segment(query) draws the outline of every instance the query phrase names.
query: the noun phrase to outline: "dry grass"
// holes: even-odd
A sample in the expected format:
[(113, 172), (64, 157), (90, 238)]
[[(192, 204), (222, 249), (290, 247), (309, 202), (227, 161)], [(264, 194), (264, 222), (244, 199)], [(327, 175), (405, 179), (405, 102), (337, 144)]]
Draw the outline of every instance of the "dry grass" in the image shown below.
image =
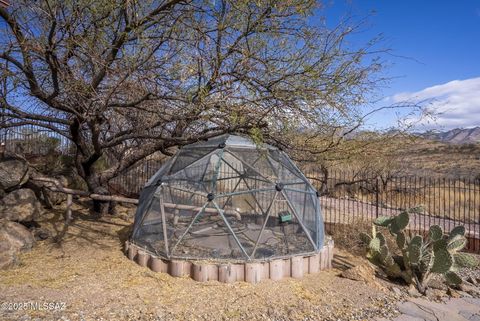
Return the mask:
[(335, 247), (339, 248), (355, 255), (364, 256), (365, 252), (365, 247), (361, 241), (360, 236), (361, 233), (366, 233), (370, 235), (372, 230), (372, 221), (360, 218), (355, 218), (351, 224), (337, 224), (332, 227), (329, 231), (331, 235), (335, 242)]
[(465, 177), (477, 177), (480, 173), (480, 143), (474, 144), (462, 144), (456, 145), (422, 139), (418, 139), (412, 144), (405, 148), (398, 151), (398, 157), (401, 158), (406, 172), (413, 174), (428, 175), (428, 176), (441, 177), (447, 176), (452, 178)]
[[(119, 217), (107, 217), (96, 223), (82, 206), (77, 204), (74, 213), (75, 219), (68, 229), (64, 229), (60, 209), (43, 217), (42, 226), (47, 227), (57, 236), (60, 242), (42, 241), (32, 251), (21, 256), (22, 264), (14, 269), (0, 272), (0, 302), (66, 302), (68, 308), (64, 311), (20, 311), (14, 312), (0, 311), (0, 320), (17, 320), (23, 317), (38, 318), (47, 320), (65, 318), (73, 320), (234, 320), (330, 320), (368, 319), (374, 315), (392, 315), (392, 306), (397, 298), (385, 288), (381, 290), (374, 286), (338, 277), (339, 270), (332, 270), (310, 275), (301, 280), (287, 279), (276, 282), (268, 280), (255, 285), (240, 282), (230, 285), (215, 282), (199, 283), (187, 278), (173, 278), (166, 274), (155, 273), (128, 260), (122, 252), (122, 245), (130, 230), (132, 210), (124, 210)], [(336, 254), (355, 264), (352, 256), (340, 251)]]

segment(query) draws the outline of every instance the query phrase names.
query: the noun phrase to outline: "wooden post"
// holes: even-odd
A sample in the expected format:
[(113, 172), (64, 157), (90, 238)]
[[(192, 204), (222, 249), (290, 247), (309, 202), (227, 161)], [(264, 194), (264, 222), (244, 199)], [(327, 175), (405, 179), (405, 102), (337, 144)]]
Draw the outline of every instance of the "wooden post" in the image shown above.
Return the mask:
[(128, 258), (131, 260), (135, 260), (137, 253), (137, 248), (134, 246), (130, 244), (128, 250)]
[(291, 277), (294, 278), (300, 279), (301, 278), (304, 276), (304, 260), (303, 256), (296, 256), (291, 258)]
[(219, 268), (217, 264), (211, 264), (209, 265), (208, 274), (208, 279), (211, 280), (218, 281), (219, 277)]
[(169, 274), (175, 277), (180, 277), (189, 276), (191, 275), (191, 271), (192, 263), (187, 261), (177, 260), (171, 260), (169, 264)]
[(237, 269), (231, 264), (223, 264), (221, 265), (220, 265), (218, 270), (219, 274), (218, 278), (219, 282), (228, 283), (233, 283), (237, 281)]
[(71, 222), (72, 216), (72, 212), (71, 207), (73, 202), (72, 200), (72, 196), (71, 194), (67, 194), (66, 214), (65, 217), (65, 224), (67, 225)]
[(147, 253), (143, 251), (138, 251), (137, 258), (137, 262), (140, 266), (145, 267), (148, 265), (148, 261), (150, 257), (151, 256)]
[(269, 271), (270, 279), (274, 280), (278, 280), (282, 279), (285, 275), (284, 270), (284, 260), (282, 259), (276, 259), (278, 260), (273, 260), (269, 262)]
[(262, 276), (262, 280), (265, 280), (270, 278), (270, 269), (269, 262), (263, 262), (262, 265), (263, 272)]
[(284, 277), (291, 277), (291, 259), (284, 259), (283, 262), (283, 273)]
[(260, 263), (246, 263), (245, 266), (245, 281), (249, 283), (256, 284), (260, 282), (264, 273), (263, 270), (263, 265)]
[(328, 267), (330, 269), (333, 267), (332, 264), (334, 256), (334, 241), (332, 240), (331, 239), (328, 246), (329, 250), (329, 254)]
[(168, 263), (163, 261), (162, 259), (155, 257), (151, 257), (150, 262), (150, 267), (152, 271), (157, 272), (167, 273), (168, 271)]
[(320, 255), (318, 254), (314, 255), (309, 257), (308, 266), (309, 273), (315, 273), (319, 272), (320, 268)]
[(233, 264), (233, 268), (236, 269), (237, 281), (243, 282), (244, 280), (245, 282), (245, 264)]
[(327, 268), (328, 252), (326, 244), (320, 251), (320, 270), (326, 270)]
[(308, 274), (310, 273), (309, 270), (309, 258), (307, 257), (303, 257), (303, 258), (304, 274)]
[(218, 270), (218, 266), (215, 264), (210, 264), (192, 263), (191, 268), (191, 278), (195, 280), (196, 281), (202, 282), (211, 281), (218, 281), (219, 274)]

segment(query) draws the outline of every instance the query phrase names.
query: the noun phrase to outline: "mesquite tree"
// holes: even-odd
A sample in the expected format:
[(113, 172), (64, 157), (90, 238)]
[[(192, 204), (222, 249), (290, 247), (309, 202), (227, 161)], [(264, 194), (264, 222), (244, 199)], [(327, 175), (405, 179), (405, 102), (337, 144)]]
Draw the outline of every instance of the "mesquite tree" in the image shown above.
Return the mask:
[[(8, 8), (0, 8), (0, 103), (3, 128), (32, 124), (54, 131), (68, 138), (76, 146), (75, 166), (91, 192), (107, 194), (107, 182), (154, 152), (171, 153), (172, 148), (227, 132), (247, 133), (254, 137), (289, 147), (291, 134), (298, 130), (318, 133), (350, 121), (359, 106), (365, 103), (370, 93), (382, 79), (377, 76), (383, 64), (377, 59), (376, 40), (356, 48), (348, 45), (347, 37), (356, 31), (357, 25), (344, 22), (330, 29), (320, 17), (321, 4), (315, 1), (303, 0), (214, 0), (147, 0), (143, 1), (95, 0), (48, 0), (34, 1), (18, 0)], [(106, 155), (109, 159), (107, 169), (94, 165)], [(95, 210), (105, 210), (99, 202)]]

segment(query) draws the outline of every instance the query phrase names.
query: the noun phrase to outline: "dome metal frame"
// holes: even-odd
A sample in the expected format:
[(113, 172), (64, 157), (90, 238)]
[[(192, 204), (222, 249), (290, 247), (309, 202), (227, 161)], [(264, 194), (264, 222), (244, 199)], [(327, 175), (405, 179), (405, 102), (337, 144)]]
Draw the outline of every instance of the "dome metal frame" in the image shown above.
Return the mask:
[(161, 168), (147, 183), (141, 194), (130, 242), (161, 258), (169, 259), (204, 260), (239, 262), (263, 261), (318, 253), (324, 245), (324, 225), (317, 192), (310, 182), (284, 152), (268, 144), (256, 145), (248, 138), (232, 135), (222, 135), (208, 140), (185, 146)]

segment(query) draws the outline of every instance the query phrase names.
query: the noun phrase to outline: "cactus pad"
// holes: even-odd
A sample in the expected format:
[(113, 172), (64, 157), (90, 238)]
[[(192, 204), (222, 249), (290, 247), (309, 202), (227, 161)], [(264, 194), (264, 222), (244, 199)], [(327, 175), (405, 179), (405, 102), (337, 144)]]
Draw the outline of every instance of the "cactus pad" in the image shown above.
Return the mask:
[(406, 237), (404, 232), (399, 232), (397, 235), (396, 240), (397, 246), (401, 249), (403, 249), (405, 247), (406, 243)]
[(467, 240), (463, 235), (459, 235), (460, 234), (457, 235), (451, 239), (449, 238), (447, 242), (447, 249), (448, 251), (452, 251), (454, 252), (462, 250), (466, 245), (467, 244)]
[(361, 233), (359, 237), (360, 237), (360, 239), (365, 245), (369, 245), (370, 242), (372, 238), (367, 234), (365, 233)]
[(462, 267), (474, 268), (480, 265), (480, 261), (474, 256), (466, 253), (457, 253), (453, 255), (455, 263), (459, 266)]
[(436, 241), (442, 238), (443, 234), (443, 232), (442, 228), (438, 225), (432, 225), (429, 230), (429, 237), (432, 241)]
[[(474, 268), (480, 265), (480, 260), (474, 256), (458, 252), (464, 248), (467, 242), (465, 235), (465, 229), (462, 225), (455, 227), (447, 237), (441, 227), (433, 224), (429, 229), (428, 236), (425, 240), (421, 235), (412, 235), (411, 230), (407, 233), (404, 229), (409, 225), (409, 212), (402, 212), (396, 216), (390, 217), (379, 217), (373, 223), (371, 236), (365, 234), (359, 235), (363, 242), (367, 244), (367, 257), (371, 262), (379, 267), (390, 277), (397, 278), (401, 277), (409, 284), (414, 284), (423, 291), (427, 288), (430, 273), (443, 274), (448, 284), (457, 285), (462, 282), (461, 278), (454, 272), (460, 267)], [(398, 248), (391, 252), (387, 245), (384, 234), (376, 232), (376, 226), (387, 227), (392, 235), (396, 237), (396, 244)]]
[(405, 229), (408, 225), (409, 221), (409, 216), (408, 212), (403, 212), (396, 216), (395, 218), (395, 222), (398, 228), (401, 230)]
[(458, 235), (464, 236), (465, 234), (465, 227), (463, 226), (457, 226), (453, 228), (449, 235), (449, 239), (451, 239)]
[(410, 244), (412, 246), (416, 246), (420, 248), (422, 247), (423, 243), (423, 239), (420, 235), (416, 235), (411, 239)]
[(380, 248), (380, 254), (379, 258), (383, 263), (390, 254), (388, 247), (386, 245), (382, 245)]
[(380, 250), (381, 242), (380, 244), (380, 239), (376, 238), (372, 238), (369, 244), (370, 251), (371, 250), (375, 252), (379, 252)]
[(433, 243), (433, 251), (435, 252), (441, 249), (445, 249), (446, 251), (447, 245), (447, 241), (445, 239), (441, 239), (434, 242)]
[(374, 220), (374, 224), (380, 226), (387, 227), (393, 220), (393, 218), (392, 217), (388, 217), (383, 216), (379, 217)]
[(386, 242), (384, 235), (382, 233), (378, 232), (377, 234), (376, 232), (376, 239), (377, 237), (380, 241), (380, 245), (383, 246)]
[(436, 273), (443, 274), (449, 271), (453, 265), (453, 258), (451, 254), (445, 249), (440, 249), (436, 251), (435, 250), (434, 255), (433, 264), (431, 270), (432, 273)]
[(459, 275), (454, 272), (450, 271), (445, 274), (445, 278), (448, 284), (453, 285), (458, 285), (462, 283), (462, 280)]
[(420, 247), (415, 244), (410, 243), (408, 250), (408, 257), (411, 264), (415, 264), (415, 265), (419, 263), (421, 258), (421, 251)]

